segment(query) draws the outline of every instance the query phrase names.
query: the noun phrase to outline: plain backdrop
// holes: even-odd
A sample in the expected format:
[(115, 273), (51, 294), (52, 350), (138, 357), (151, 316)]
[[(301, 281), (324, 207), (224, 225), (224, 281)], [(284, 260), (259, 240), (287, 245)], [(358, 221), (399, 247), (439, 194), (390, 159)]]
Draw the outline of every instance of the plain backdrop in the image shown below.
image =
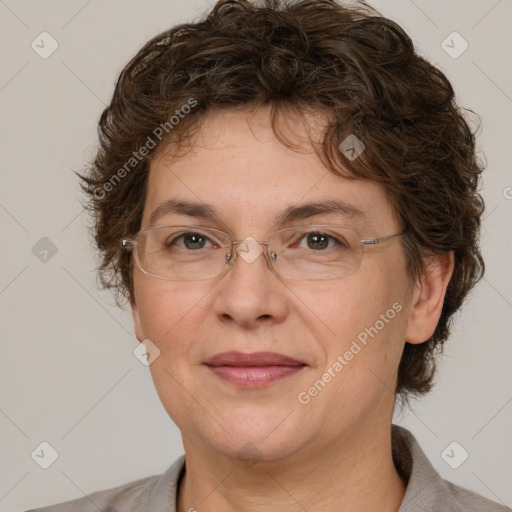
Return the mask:
[[(124, 65), (149, 38), (179, 22), (191, 20), (210, 7), (214, 0), (108, 0), (0, 0), (0, 35), (3, 55), (0, 75), (1, 142), (2, 146), (0, 201), (1, 242), (0, 291), (1, 330), (0, 381), (0, 512), (21, 510), (63, 501), (164, 471), (182, 452), (181, 436), (158, 400), (148, 370), (132, 353), (137, 345), (129, 313), (118, 310), (109, 294), (97, 290), (95, 267), (97, 260), (86, 228), (88, 220), (80, 205), (80, 193), (73, 170), (80, 171), (94, 153), (97, 122), (113, 91), (114, 81)], [(375, 0), (370, 3), (406, 28), (420, 51), (451, 78), (461, 105), (480, 114), (482, 126), (478, 149), (485, 152), (487, 163), (483, 193), (487, 203), (482, 242), (488, 271), (459, 316), (441, 362), (434, 392), (394, 419), (412, 430), (441, 476), (493, 499), (512, 506), (512, 442), (511, 327), (512, 307), (510, 223), (512, 206), (511, 142), (511, 51), (512, 1), (508, 0)], [(455, 440), (470, 456), (458, 469), (452, 469), (440, 454)], [(49, 469), (42, 469), (31, 455), (45, 441), (59, 454)], [(57, 44), (58, 48), (47, 59), (40, 56)], [(453, 58), (468, 43), (466, 51)]]

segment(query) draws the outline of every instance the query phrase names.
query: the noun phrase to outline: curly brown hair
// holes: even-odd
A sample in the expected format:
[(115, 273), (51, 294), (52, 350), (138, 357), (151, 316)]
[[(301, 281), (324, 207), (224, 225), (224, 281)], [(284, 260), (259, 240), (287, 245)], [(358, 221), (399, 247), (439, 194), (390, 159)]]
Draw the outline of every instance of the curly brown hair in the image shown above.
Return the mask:
[[(261, 5), (245, 0), (220, 0), (210, 13), (196, 23), (178, 25), (150, 40), (125, 67), (118, 79), (110, 105), (104, 111), (99, 122), (99, 149), (90, 170), (81, 179), (94, 220), (94, 238), (101, 255), (99, 274), (102, 286), (113, 290), (120, 306), (126, 298), (133, 302), (132, 255), (122, 249), (120, 239), (139, 230), (144, 206), (149, 164), (157, 149), (172, 142), (176, 150), (185, 146), (211, 109), (242, 109), (270, 105), (273, 131), (282, 143), (288, 144), (276, 125), (281, 114), (311, 111), (322, 113), (327, 121), (318, 153), (325, 165), (335, 174), (372, 180), (384, 186), (406, 234), (403, 241), (411, 282), (424, 270), (425, 256), (453, 251), (455, 266), (437, 328), (431, 338), (422, 344), (405, 344), (395, 391), (405, 398), (427, 392), (432, 386), (436, 357), (448, 337), (451, 320), (472, 287), (483, 276), (484, 266), (478, 245), (481, 216), (485, 205), (478, 191), (482, 166), (475, 156), (475, 130), (470, 128), (454, 99), (454, 90), (443, 73), (416, 53), (411, 40), (398, 25), (362, 2), (356, 7), (338, 5), (334, 0), (268, 1)], [(360, 157), (351, 162), (338, 147), (349, 134), (355, 134), (367, 147)]]

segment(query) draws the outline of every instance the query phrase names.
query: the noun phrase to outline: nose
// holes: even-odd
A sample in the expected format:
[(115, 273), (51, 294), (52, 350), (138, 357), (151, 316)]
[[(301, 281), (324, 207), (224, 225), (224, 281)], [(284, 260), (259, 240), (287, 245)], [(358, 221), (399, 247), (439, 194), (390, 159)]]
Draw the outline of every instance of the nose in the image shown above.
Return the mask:
[(245, 328), (256, 328), (263, 323), (267, 325), (282, 322), (286, 317), (289, 306), (284, 293), (286, 289), (281, 279), (272, 271), (267, 258), (267, 244), (249, 237), (233, 244), (233, 252), (230, 258), (231, 270), (223, 278), (213, 305), (215, 312), (221, 321), (236, 324)]

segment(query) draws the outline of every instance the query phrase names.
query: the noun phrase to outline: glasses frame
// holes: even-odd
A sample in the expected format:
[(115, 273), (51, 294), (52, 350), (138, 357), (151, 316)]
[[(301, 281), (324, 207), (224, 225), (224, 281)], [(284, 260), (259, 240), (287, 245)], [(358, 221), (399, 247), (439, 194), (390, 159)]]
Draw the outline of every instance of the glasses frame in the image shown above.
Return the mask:
[[(237, 252), (234, 248), (235, 245), (251, 243), (266, 246), (266, 250), (262, 250), (269, 269), (281, 278), (305, 281), (316, 281), (336, 279), (340, 279), (351, 275), (357, 272), (361, 265), (364, 255), (364, 247), (368, 245), (377, 245), (405, 234), (406, 230), (393, 234), (376, 238), (359, 239), (362, 246), (361, 255), (358, 267), (352, 272), (339, 277), (317, 278), (309, 279), (291, 278), (280, 274), (273, 263), (278, 255), (274, 252), (269, 254), (269, 241), (246, 240), (233, 240), (229, 234), (221, 230), (205, 226), (195, 225), (168, 225), (164, 226), (153, 226), (139, 231), (131, 238), (126, 238), (122, 239), (121, 244), (123, 249), (134, 253), (134, 258), (139, 269), (146, 275), (160, 279), (170, 281), (202, 281), (212, 279), (220, 275), (233, 267), (236, 260)], [(143, 233), (150, 231), (168, 228), (185, 228), (191, 232), (195, 228), (218, 233), (223, 235), (230, 241), (229, 250), (225, 256), (225, 266), (216, 274), (207, 278), (195, 279), (175, 279), (163, 277), (147, 272), (142, 266), (139, 259), (137, 249), (138, 242), (136, 238)], [(360, 233), (355, 229), (344, 225), (329, 223), (331, 224), (314, 224), (284, 228), (267, 235), (269, 239), (278, 234), (290, 230), (295, 230), (307, 228), (319, 228), (334, 227), (347, 229), (355, 233), (360, 237)]]

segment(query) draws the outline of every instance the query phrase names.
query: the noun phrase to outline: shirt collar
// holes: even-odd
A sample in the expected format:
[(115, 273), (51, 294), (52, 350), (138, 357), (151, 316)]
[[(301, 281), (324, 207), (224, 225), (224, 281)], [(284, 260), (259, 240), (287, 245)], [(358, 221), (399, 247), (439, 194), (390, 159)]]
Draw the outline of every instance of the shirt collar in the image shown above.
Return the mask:
[(441, 505), (443, 512), (450, 512), (456, 509), (452, 499), (448, 483), (438, 474), (420, 447), (413, 435), (406, 429), (396, 425), (392, 425), (392, 447), (393, 459), (398, 472), (407, 484), (406, 492), (398, 512), (432, 512), (440, 509)]

